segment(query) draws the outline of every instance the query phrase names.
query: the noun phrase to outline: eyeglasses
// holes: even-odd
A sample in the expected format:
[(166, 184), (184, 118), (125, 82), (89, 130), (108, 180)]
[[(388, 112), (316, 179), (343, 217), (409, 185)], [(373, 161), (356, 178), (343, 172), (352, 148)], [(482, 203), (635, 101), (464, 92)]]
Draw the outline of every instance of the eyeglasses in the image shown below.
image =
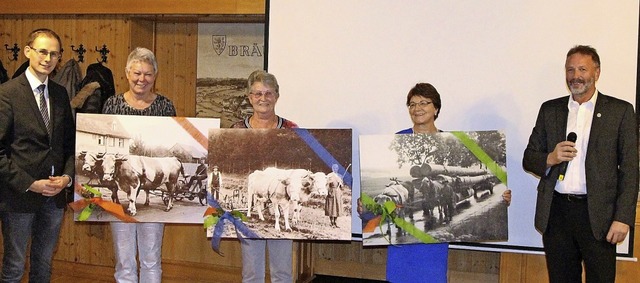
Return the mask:
[(43, 59), (50, 55), (52, 60), (56, 60), (61, 58), (62, 55), (61, 52), (57, 51), (49, 51), (45, 49), (34, 49), (33, 47), (29, 46), (30, 49), (38, 53), (39, 57), (42, 59)]
[(410, 109), (415, 109), (417, 105), (418, 106), (421, 108), (425, 108), (429, 105), (433, 103), (433, 102), (424, 100), (420, 101), (418, 103), (412, 102), (406, 105)]
[(272, 98), (276, 95), (273, 92), (269, 91), (260, 92), (256, 91), (251, 91), (249, 94), (253, 95), (255, 98), (259, 98), (264, 96), (266, 98)]

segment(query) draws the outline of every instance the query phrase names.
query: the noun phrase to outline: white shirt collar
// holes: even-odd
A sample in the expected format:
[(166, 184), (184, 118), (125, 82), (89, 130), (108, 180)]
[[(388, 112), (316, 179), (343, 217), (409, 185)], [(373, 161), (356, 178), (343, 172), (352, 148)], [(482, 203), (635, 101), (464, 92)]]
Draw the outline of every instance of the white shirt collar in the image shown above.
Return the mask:
[(33, 74), (29, 68), (28, 67), (26, 71), (25, 69), (25, 74), (30, 85), (32, 90), (33, 90), (35, 94), (37, 87), (41, 85), (42, 84), (48, 85), (48, 75), (44, 82), (40, 82), (38, 78)]
[[(596, 104), (599, 91), (596, 89), (594, 94), (590, 99), (589, 101), (585, 102), (585, 106), (589, 107), (589, 109), (593, 109), (593, 108), (595, 105)], [(573, 109), (577, 108), (580, 104), (574, 100), (572, 95), (570, 93), (569, 96), (568, 109)]]

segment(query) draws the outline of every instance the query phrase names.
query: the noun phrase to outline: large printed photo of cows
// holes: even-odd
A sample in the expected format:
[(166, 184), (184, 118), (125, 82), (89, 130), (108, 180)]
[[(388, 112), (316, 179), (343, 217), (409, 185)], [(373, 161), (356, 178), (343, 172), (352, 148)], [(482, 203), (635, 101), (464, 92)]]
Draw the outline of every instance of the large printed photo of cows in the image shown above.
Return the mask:
[[(78, 113), (76, 120), (76, 182), (88, 185), (100, 192), (102, 200), (122, 204), (124, 213), (140, 222), (191, 223), (202, 223), (204, 213), (207, 207), (207, 192), (212, 191), (210, 182), (213, 169), (206, 166), (207, 148), (207, 135), (210, 128), (219, 128), (219, 119), (203, 118), (132, 116), (122, 115), (85, 114)], [(88, 221), (122, 221), (100, 208), (95, 208)], [(95, 196), (86, 191), (80, 194), (76, 191), (75, 200)]]
[[(450, 133), (443, 132), (434, 134), (364, 135), (360, 137), (361, 179), (361, 191), (380, 205), (390, 200), (397, 204), (398, 208), (396, 214), (419, 230), (429, 235), (440, 242), (462, 242), (505, 241), (508, 236), (507, 213), (507, 204), (501, 196), (507, 188), (458, 138)], [(418, 243), (419, 240), (389, 221), (382, 221), (379, 225), (375, 225), (373, 232), (363, 232), (363, 246)], [(498, 131), (478, 131), (465, 133), (506, 173), (506, 140), (504, 134)], [(369, 223), (363, 219), (363, 229)]]
[[(247, 216), (247, 221), (243, 223), (261, 238), (321, 240), (351, 240), (351, 217), (352, 179), (351, 174), (352, 152), (352, 133), (350, 129), (211, 129), (209, 133), (209, 153), (207, 161), (209, 167), (218, 166), (223, 184), (215, 197), (223, 209), (227, 211), (235, 210)], [(225, 223), (223, 237), (228, 238), (236, 238), (236, 232), (232, 223)]]

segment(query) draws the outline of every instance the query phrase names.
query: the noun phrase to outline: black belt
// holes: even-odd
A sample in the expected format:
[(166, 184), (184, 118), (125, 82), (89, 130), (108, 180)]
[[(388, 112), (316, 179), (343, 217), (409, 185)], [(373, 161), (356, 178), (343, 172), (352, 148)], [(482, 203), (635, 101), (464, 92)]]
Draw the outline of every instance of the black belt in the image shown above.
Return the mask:
[(561, 199), (565, 199), (569, 201), (575, 201), (573, 202), (582, 201), (586, 201), (587, 199), (587, 194), (566, 194), (560, 193), (554, 190), (554, 196), (556, 197), (560, 197)]

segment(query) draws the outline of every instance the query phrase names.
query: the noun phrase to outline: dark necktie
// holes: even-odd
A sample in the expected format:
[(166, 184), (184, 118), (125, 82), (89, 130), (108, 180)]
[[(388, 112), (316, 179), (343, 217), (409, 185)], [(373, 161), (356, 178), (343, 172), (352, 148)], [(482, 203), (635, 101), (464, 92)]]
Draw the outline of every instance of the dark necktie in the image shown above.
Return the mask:
[(51, 135), (51, 128), (50, 121), (47, 104), (46, 102), (44, 89), (45, 91), (46, 85), (44, 84), (40, 84), (42, 85), (38, 86), (39, 97), (40, 111), (42, 116), (49, 135)]

